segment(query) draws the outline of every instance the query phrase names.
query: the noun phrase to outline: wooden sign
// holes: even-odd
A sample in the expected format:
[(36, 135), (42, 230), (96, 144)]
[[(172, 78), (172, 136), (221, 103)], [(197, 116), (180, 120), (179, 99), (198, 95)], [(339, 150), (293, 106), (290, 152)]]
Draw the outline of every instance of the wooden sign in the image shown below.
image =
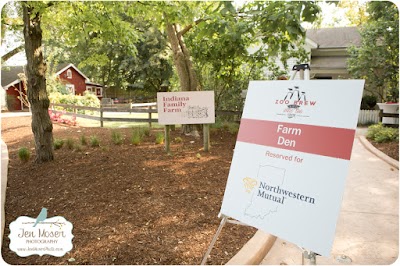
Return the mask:
[(214, 91), (192, 91), (188, 92), (165, 92), (157, 93), (158, 119), (159, 124), (163, 125), (186, 124), (210, 124), (215, 123)]

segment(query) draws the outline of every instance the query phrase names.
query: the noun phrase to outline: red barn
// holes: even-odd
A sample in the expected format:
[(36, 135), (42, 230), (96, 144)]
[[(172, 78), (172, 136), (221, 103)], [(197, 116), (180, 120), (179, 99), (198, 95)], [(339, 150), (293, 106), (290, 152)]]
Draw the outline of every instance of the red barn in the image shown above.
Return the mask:
[[(57, 67), (56, 74), (61, 82), (63, 83), (71, 94), (78, 95), (82, 95), (86, 90), (90, 91), (96, 95), (100, 100), (103, 96), (103, 87), (99, 84), (91, 82), (89, 78), (80, 71), (77, 67), (72, 64), (62, 64)], [(20, 73), (25, 73), (25, 66), (17, 66), (15, 67), (5, 67), (1, 72), (1, 83), (2, 87), (6, 92), (6, 96), (7, 108), (10, 110), (22, 110), (24, 107), (23, 103), (17, 98), (25, 92), (23, 87), (23, 83), (19, 76)]]
[(65, 84), (70, 93), (77, 95), (82, 95), (87, 90), (93, 92), (100, 100), (103, 96), (103, 90), (102, 85), (91, 82), (89, 78), (85, 75), (76, 67), (72, 64), (66, 64), (58, 66), (56, 74), (62, 83)]

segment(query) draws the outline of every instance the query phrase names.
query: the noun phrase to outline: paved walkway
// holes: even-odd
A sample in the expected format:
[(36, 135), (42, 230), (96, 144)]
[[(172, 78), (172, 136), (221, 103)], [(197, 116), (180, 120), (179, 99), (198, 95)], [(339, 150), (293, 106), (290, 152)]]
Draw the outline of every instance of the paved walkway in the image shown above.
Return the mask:
[[(327, 264), (331, 265), (342, 264), (367, 264), (371, 265), (384, 264), (392, 264), (397, 260), (399, 240), (399, 171), (365, 148), (359, 138), (355, 138), (351, 160), (340, 214), (338, 220), (335, 239), (330, 258), (317, 256), (317, 264)], [(290, 265), (302, 263), (302, 250), (297, 246), (278, 238), (269, 252), (262, 261), (261, 265)], [(357, 134), (364, 134), (364, 130), (357, 130)]]
[(1, 112), (0, 116), (1, 118), (6, 117), (17, 117), (26, 116), (30, 116), (32, 115), (31, 112), (19, 111), (21, 112)]

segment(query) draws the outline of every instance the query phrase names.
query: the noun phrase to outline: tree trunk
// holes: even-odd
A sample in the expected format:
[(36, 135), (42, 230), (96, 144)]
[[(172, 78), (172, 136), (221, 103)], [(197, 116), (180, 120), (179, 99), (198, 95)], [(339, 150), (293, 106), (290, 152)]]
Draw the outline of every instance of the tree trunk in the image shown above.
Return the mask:
[[(191, 61), (190, 54), (183, 40), (182, 36), (179, 32), (178, 26), (167, 22), (166, 25), (167, 36), (172, 48), (174, 63), (176, 68), (180, 83), (181, 91), (200, 91), (200, 86), (193, 65)], [(198, 129), (196, 125), (183, 125), (182, 129), (184, 134), (191, 134), (195, 136), (199, 136)]]
[(44, 62), (42, 50), (42, 32), (40, 24), (41, 22), (41, 15), (33, 6), (26, 2), (23, 6), (24, 33), (26, 57), (27, 59), (27, 71), (28, 99), (31, 105), (32, 119), (31, 127), (34, 135), (36, 155), (35, 162), (40, 163), (53, 160), (54, 159), (53, 148), (53, 133), (52, 135), (53, 126), (48, 113), (49, 104), (50, 104), (46, 89), (46, 82), (45, 78), (46, 66)]

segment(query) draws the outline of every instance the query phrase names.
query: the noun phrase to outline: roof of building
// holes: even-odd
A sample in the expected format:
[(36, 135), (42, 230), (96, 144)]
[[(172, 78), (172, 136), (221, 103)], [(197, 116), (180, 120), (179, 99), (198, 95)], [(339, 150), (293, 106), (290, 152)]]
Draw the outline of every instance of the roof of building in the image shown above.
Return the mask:
[(86, 81), (90, 81), (90, 79), (79, 70), (76, 66), (71, 63), (62, 63), (64, 64), (60, 64), (57, 66), (56, 75), (60, 75), (62, 72), (71, 67), (75, 69), (78, 73), (84, 77)]
[(317, 44), (319, 48), (346, 48), (352, 45), (361, 45), (361, 37), (359, 31), (357, 27), (341, 27), (337, 28), (330, 28), (312, 29), (308, 29), (305, 36)]
[(1, 86), (5, 89), (20, 82), (20, 80), (17, 74), (24, 73), (24, 66), (8, 66), (10, 67), (6, 67), (2, 68), (1, 73)]
[[(18, 76), (19, 73), (24, 73), (24, 70), (25, 66), (9, 66), (7, 67), (3, 67), (1, 70), (1, 86), (5, 89), (15, 84), (20, 82), (20, 80)], [(91, 82), (89, 78), (85, 75), (74, 65), (70, 63), (62, 63), (56, 66), (56, 75), (60, 75), (62, 72), (71, 67), (75, 69), (80, 75), (85, 78), (85, 83), (99, 87), (102, 87), (102, 85), (92, 82)]]

